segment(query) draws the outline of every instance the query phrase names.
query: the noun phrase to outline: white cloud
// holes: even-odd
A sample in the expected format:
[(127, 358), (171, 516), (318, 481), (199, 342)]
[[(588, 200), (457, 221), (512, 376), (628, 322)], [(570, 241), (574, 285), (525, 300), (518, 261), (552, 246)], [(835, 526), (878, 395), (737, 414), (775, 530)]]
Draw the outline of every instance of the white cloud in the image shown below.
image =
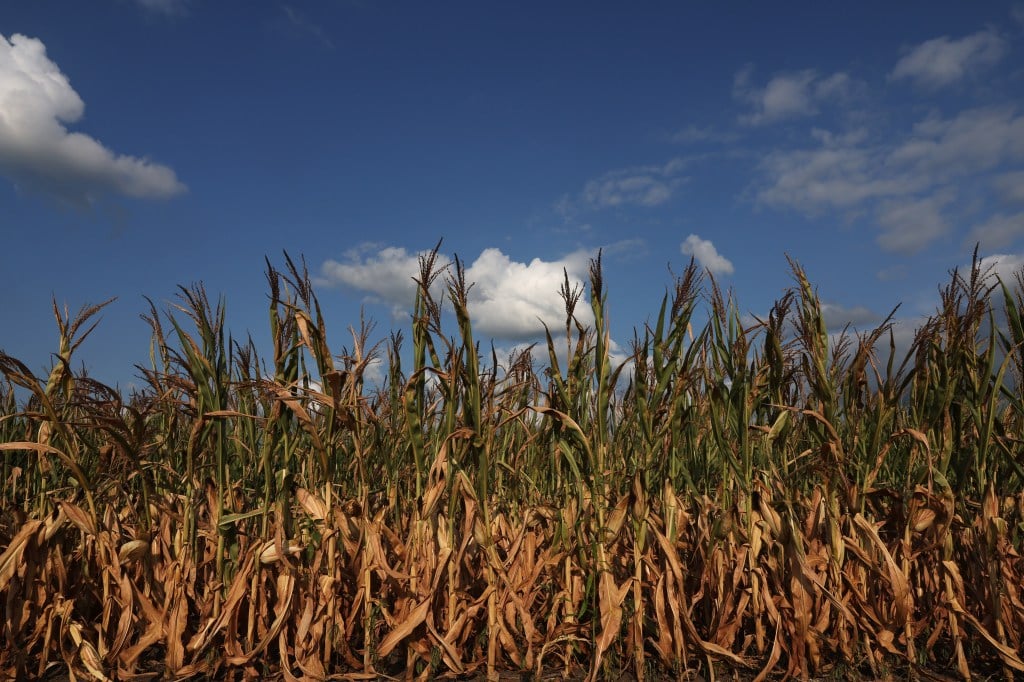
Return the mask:
[(820, 143), (817, 148), (780, 150), (769, 153), (761, 163), (761, 169), (769, 181), (757, 192), (757, 200), (762, 203), (778, 206), (789, 206), (811, 216), (829, 208), (850, 209), (870, 200), (907, 195), (928, 188), (928, 180), (918, 175), (903, 173), (888, 166), (887, 157), (891, 150), (884, 144), (870, 143), (868, 131), (860, 129), (839, 135), (815, 128), (810, 135)]
[[(563, 267), (568, 273), (571, 284), (582, 286), (591, 255), (590, 251), (576, 251), (556, 261), (544, 261), (536, 257), (528, 263), (513, 261), (496, 247), (484, 250), (466, 270), (466, 280), (475, 284), (470, 291), (469, 310), (475, 328), (488, 335), (505, 339), (528, 339), (543, 333), (543, 323), (554, 329), (564, 325), (565, 317), (564, 303), (558, 292), (564, 281)], [(592, 312), (584, 300), (576, 308), (576, 317), (584, 324), (593, 324)]]
[(842, 100), (848, 98), (858, 86), (850, 76), (843, 72), (837, 72), (827, 77), (817, 80), (814, 85), (814, 95), (816, 100)]
[(863, 306), (855, 306), (849, 307), (839, 304), (822, 302), (820, 305), (823, 318), (828, 329), (841, 329), (847, 325), (855, 327), (865, 327), (876, 324), (882, 319), (878, 314)]
[(367, 363), (364, 369), (363, 376), (364, 380), (368, 385), (375, 386), (383, 386), (386, 378), (386, 372), (387, 368), (382, 357), (375, 357)]
[[(894, 319), (892, 323), (892, 340), (895, 346), (895, 366), (899, 365), (907, 355), (919, 331), (928, 321), (928, 316), (912, 316)], [(890, 349), (889, 344), (890, 340), (888, 334), (881, 337), (875, 347), (879, 358), (882, 363), (886, 362), (889, 356)]]
[(769, 153), (760, 166), (769, 182), (757, 191), (757, 200), (764, 204), (794, 208), (806, 214), (813, 215), (830, 208), (848, 209), (871, 199), (903, 195), (924, 188), (924, 179), (885, 171), (878, 149), (853, 143), (834, 146), (826, 144), (819, 148), (799, 150), (781, 150)]
[(955, 199), (955, 192), (946, 188), (927, 197), (885, 202), (879, 208), (878, 221), (883, 231), (876, 240), (880, 246), (887, 251), (911, 254), (918, 252), (933, 241), (949, 233), (950, 228), (942, 213), (942, 209)]
[(993, 181), (994, 187), (1005, 201), (1024, 204), (1024, 171), (1014, 171), (1005, 173), (996, 177)]
[(876, 273), (876, 277), (881, 281), (894, 281), (904, 279), (908, 276), (908, 267), (904, 264), (898, 264), (880, 270)]
[(716, 248), (710, 240), (705, 240), (694, 234), (690, 234), (680, 246), (681, 252), (685, 255), (692, 256), (703, 267), (713, 274), (733, 274), (734, 268), (733, 264), (719, 253)]
[[(534, 343), (526, 342), (519, 342), (508, 346), (495, 345), (495, 353), (500, 367), (507, 372), (510, 359), (516, 358), (523, 352), (529, 351), (531, 363), (534, 370), (538, 374), (551, 367), (550, 352), (545, 342)], [(624, 388), (634, 373), (633, 357), (613, 338), (608, 338), (608, 356), (613, 370), (623, 366), (619, 378), (619, 385)], [(564, 324), (560, 324), (556, 327), (551, 329), (556, 360), (561, 371), (565, 373), (569, 363), (569, 353), (575, 350), (575, 343), (571, 351), (566, 344)], [(504, 376), (504, 372), (499, 372), (499, 376)]]
[[(1009, 164), (1024, 161), (1024, 117), (1011, 107), (985, 107), (966, 110), (947, 118), (931, 114), (901, 134), (897, 132), (884, 137), (859, 130), (840, 135), (818, 130), (811, 132), (818, 145), (807, 148), (778, 150), (767, 154), (759, 166), (765, 180), (754, 190), (757, 203), (791, 208), (813, 217), (827, 210), (841, 210), (848, 219), (873, 213), (882, 232), (877, 241), (886, 250), (912, 254), (951, 230), (943, 211), (956, 199), (948, 187), (961, 186)], [(1023, 193), (1015, 173), (1007, 173), (992, 182), (1006, 196)]]
[(1003, 162), (1024, 159), (1024, 117), (1011, 107), (985, 107), (966, 110), (949, 119), (930, 116), (915, 125), (908, 139), (894, 149), (886, 160), (887, 165), (940, 181), (959, 176), (991, 169)]
[(758, 201), (774, 205), (787, 205), (810, 214), (824, 208), (846, 208), (868, 200), (917, 193), (938, 183), (992, 169), (1002, 163), (1024, 159), (1024, 117), (1007, 107), (969, 109), (948, 120), (930, 116), (917, 124), (900, 140), (869, 144), (867, 132), (859, 131), (843, 136), (820, 131), (811, 133), (820, 143), (818, 148), (775, 151), (766, 157), (761, 166), (770, 182), (758, 191)]
[(592, 206), (600, 208), (615, 207), (627, 204), (632, 204), (650, 207), (666, 202), (671, 198), (673, 189), (670, 183), (660, 178), (649, 175), (627, 175), (629, 176), (607, 177), (587, 182), (582, 194), (584, 201)]
[(692, 124), (674, 133), (670, 136), (670, 140), (675, 143), (682, 144), (705, 143), (723, 143), (732, 142), (737, 139), (737, 135), (734, 133), (719, 131), (709, 127), (700, 127)]
[[(676, 188), (687, 181), (680, 174), (687, 164), (687, 159), (676, 157), (663, 164), (632, 167), (611, 171), (598, 178), (588, 181), (580, 194), (580, 203), (592, 209), (612, 208), (630, 205), (650, 207), (665, 203), (671, 198)], [(571, 214), (575, 208), (572, 201), (567, 197), (561, 197), (555, 209), (565, 216)]]
[(646, 240), (642, 238), (637, 237), (624, 239), (604, 245), (602, 249), (604, 256), (613, 256), (618, 262), (634, 262), (646, 257), (649, 253)]
[(291, 5), (286, 4), (281, 7), (289, 24), (292, 29), (302, 34), (306, 34), (312, 36), (325, 47), (333, 49), (334, 45), (324, 30), (322, 26), (310, 19), (305, 13)]
[(974, 226), (965, 241), (969, 244), (980, 243), (983, 248), (989, 249), (1002, 248), (1008, 246), (1024, 234), (1024, 211), (1013, 214), (996, 213), (983, 222)]
[[(983, 273), (988, 272), (992, 275), (997, 276), (1006, 284), (1009, 286), (1015, 282), (1015, 275), (1024, 265), (1024, 255), (1018, 254), (993, 254), (983, 258), (979, 261), (979, 267)], [(964, 267), (965, 272), (970, 272), (970, 265)]]
[(22, 189), (48, 194), (65, 203), (86, 207), (104, 195), (115, 194), (138, 198), (166, 198), (186, 191), (171, 168), (132, 156), (118, 155), (88, 135), (68, 131), (64, 124), (77, 122), (84, 114), (84, 103), (57, 65), (47, 57), (45, 45), (39, 40), (14, 33), (9, 40), (0, 34), (0, 173), (11, 179)]
[(790, 119), (808, 116), (818, 113), (820, 103), (832, 100), (841, 100), (850, 94), (853, 83), (847, 74), (839, 72), (823, 78), (813, 69), (779, 74), (770, 79), (764, 87), (756, 87), (751, 84), (752, 68), (748, 66), (737, 73), (734, 79), (733, 95), (737, 99), (752, 106), (753, 112), (740, 117), (740, 122), (749, 125), (762, 125)]
[(992, 169), (1002, 163), (1024, 159), (1024, 117), (1007, 107), (969, 109), (947, 120), (931, 115), (915, 125), (901, 140), (870, 144), (865, 130), (839, 136), (815, 129), (811, 135), (821, 143), (817, 148), (775, 151), (766, 157), (761, 167), (771, 181), (758, 192), (758, 200), (769, 204), (790, 206), (809, 214), (823, 208), (848, 207), (868, 200), (916, 193), (938, 183)]
[(578, 216), (581, 211), (623, 208), (628, 206), (653, 207), (663, 204), (672, 198), (676, 189), (689, 180), (681, 173), (697, 156), (671, 158), (667, 163), (629, 167), (610, 171), (601, 176), (586, 182), (578, 196), (563, 195), (553, 204), (553, 210), (568, 222)]
[(908, 79), (923, 87), (934, 89), (952, 85), (997, 63), (1008, 53), (1008, 42), (990, 28), (959, 39), (952, 39), (947, 36), (929, 40), (909, 50), (897, 63), (890, 75), (893, 80)]
[(1011, 7), (1010, 14), (1012, 19), (1021, 26), (1024, 27), (1024, 4), (1020, 3), (1016, 3)]
[(145, 10), (166, 15), (173, 15), (185, 12), (187, 0), (135, 0), (136, 3)]
[[(377, 245), (365, 244), (347, 252), (343, 261), (329, 259), (321, 265), (322, 282), (326, 284), (341, 284), (367, 293), (369, 302), (389, 304), (395, 316), (412, 309), (417, 288), (415, 280), (420, 275), (419, 257), (430, 252), (411, 253), (400, 247), (388, 247), (377, 249)], [(445, 269), (451, 260), (440, 254), (435, 264), (438, 270)], [(441, 285), (441, 277), (435, 281), (435, 288)]]
[[(1016, 284), (1016, 275), (1024, 266), (1024, 254), (1003, 254), (991, 254), (979, 260), (978, 265), (981, 272), (991, 277), (997, 276), (1011, 288)], [(897, 364), (905, 357), (917, 335), (918, 331), (929, 322), (930, 314), (918, 314), (892, 319), (892, 329), (896, 350), (896, 358)], [(875, 350), (884, 364), (889, 352), (889, 335), (883, 335), (879, 340)], [(915, 308), (922, 312), (930, 308), (934, 311), (941, 306), (936, 297), (932, 296), (918, 302)], [(968, 262), (961, 265), (958, 269), (962, 276), (969, 276), (972, 264)], [(988, 280), (988, 284), (995, 285), (995, 278)], [(1000, 300), (1001, 294), (996, 291), (996, 300)]]
[[(536, 258), (528, 262), (514, 261), (497, 248), (487, 248), (465, 269), (466, 282), (473, 285), (469, 292), (469, 310), (475, 331), (485, 336), (511, 340), (527, 340), (543, 334), (544, 323), (555, 330), (564, 325), (565, 316), (564, 303), (558, 293), (567, 271), (571, 286), (583, 286), (592, 252), (582, 250), (571, 253), (558, 260), (546, 261)], [(365, 247), (347, 254), (344, 262), (329, 260), (322, 265), (322, 282), (342, 284), (369, 294), (369, 300), (389, 304), (395, 312), (411, 310), (416, 286), (412, 278), (419, 275), (418, 255), (397, 247), (388, 247), (372, 252)], [(584, 297), (575, 310), (576, 317), (584, 325), (593, 324), (592, 312)], [(439, 254), (438, 265), (448, 264), (451, 260)]]

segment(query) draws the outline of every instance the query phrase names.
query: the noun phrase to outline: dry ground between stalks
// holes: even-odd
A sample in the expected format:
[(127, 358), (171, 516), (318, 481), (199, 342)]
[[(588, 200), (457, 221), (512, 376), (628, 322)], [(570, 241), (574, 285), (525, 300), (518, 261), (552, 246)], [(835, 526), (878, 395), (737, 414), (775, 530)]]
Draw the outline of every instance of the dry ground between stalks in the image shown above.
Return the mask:
[[(713, 678), (695, 670), (675, 674), (662, 670), (656, 670), (645, 673), (645, 682), (711, 682), (715, 680), (723, 682), (751, 682), (756, 675), (729, 669), (717, 670)], [(895, 681), (914, 678), (905, 671), (897, 671), (881, 677), (863, 673), (845, 666), (830, 666), (820, 675), (808, 677), (805, 682), (837, 682), (841, 681), (858, 682), (873, 680)], [(584, 682), (589, 679), (588, 673), (582, 669), (567, 677), (561, 669), (553, 669), (540, 674), (503, 671), (498, 673), (497, 682)], [(935, 682), (960, 682), (954, 669), (943, 670), (933, 667), (917, 671), (917, 679)], [(639, 682), (637, 675), (631, 669), (609, 673), (598, 678), (602, 682)], [(70, 682), (71, 678), (63, 667), (53, 666), (40, 682)], [(464, 682), (490, 682), (485, 672), (462, 677), (444, 678)], [(975, 674), (973, 679), (980, 681), (1004, 679), (994, 668), (990, 674)], [(260, 678), (269, 682), (278, 682), (284, 679), (283, 674), (278, 673)], [(381, 676), (377, 679), (384, 681), (407, 679), (401, 675)], [(768, 680), (777, 681), (786, 677), (780, 672), (769, 675)], [(148, 679), (157, 680), (164, 679), (161, 673), (153, 671)], [(215, 680), (220, 678), (201, 677), (197, 680)], [(14, 682), (14, 678), (2, 677), (0, 680)]]

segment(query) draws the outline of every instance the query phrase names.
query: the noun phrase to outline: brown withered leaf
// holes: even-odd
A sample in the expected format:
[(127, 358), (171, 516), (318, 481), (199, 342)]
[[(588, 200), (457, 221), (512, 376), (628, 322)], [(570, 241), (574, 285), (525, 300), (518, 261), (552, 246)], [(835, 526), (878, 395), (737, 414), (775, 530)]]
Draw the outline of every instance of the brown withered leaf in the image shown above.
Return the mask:
[(427, 613), (430, 607), (430, 599), (425, 599), (409, 612), (388, 634), (381, 642), (377, 649), (378, 656), (382, 658), (386, 657), (407, 637), (420, 625), (425, 621)]

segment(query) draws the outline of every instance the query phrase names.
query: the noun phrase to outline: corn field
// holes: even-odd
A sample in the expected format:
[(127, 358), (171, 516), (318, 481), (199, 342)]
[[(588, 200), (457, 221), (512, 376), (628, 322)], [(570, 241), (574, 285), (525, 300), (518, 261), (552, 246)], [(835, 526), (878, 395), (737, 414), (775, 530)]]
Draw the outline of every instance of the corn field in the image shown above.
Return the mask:
[[(60, 338), (49, 376), (36, 376), (20, 361), (0, 351), (0, 604), (0, 674), (11, 679), (280, 679), (589, 678), (676, 679), (692, 672), (757, 680), (824, 676), (1022, 679), (1024, 640), (1024, 300), (1020, 281), (1003, 283), (974, 267), (951, 275), (935, 314), (922, 325), (909, 348), (896, 349), (891, 317), (869, 333), (829, 333), (814, 289), (799, 265), (791, 262), (794, 282), (763, 319), (747, 322), (735, 300), (691, 264), (671, 284), (649, 326), (635, 331), (627, 361), (614, 363), (600, 256), (592, 260), (587, 291), (564, 279), (565, 327), (548, 330), (546, 341), (503, 358), (474, 340), (466, 276), (459, 260), (442, 272), (435, 252), (422, 257), (410, 328), (373, 345), (373, 325), (362, 321), (339, 343), (329, 333), (303, 262), (268, 263), (270, 355), (260, 357), (255, 340), (230, 336), (224, 302), (212, 304), (201, 286), (183, 287), (165, 310), (150, 302), (144, 317), (152, 331), (148, 365), (137, 368), (142, 386), (127, 396), (74, 370), (75, 355), (105, 303), (72, 314), (53, 305)], [(591, 307), (593, 325), (578, 323), (578, 306)], [(384, 381), (366, 381), (369, 367), (383, 367)]]

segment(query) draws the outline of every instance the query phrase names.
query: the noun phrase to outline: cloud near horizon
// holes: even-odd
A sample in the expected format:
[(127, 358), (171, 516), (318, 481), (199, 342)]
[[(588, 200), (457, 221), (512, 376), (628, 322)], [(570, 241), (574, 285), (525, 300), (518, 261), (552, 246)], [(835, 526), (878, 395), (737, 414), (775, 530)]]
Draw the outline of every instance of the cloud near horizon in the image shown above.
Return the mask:
[[(1000, 279), (1003, 283), (1012, 288), (1016, 282), (1016, 274), (1024, 272), (1024, 254), (1014, 254), (1000, 253), (983, 257), (979, 262), (979, 266), (982, 273), (987, 273)], [(970, 272), (970, 265), (968, 264), (962, 267), (962, 272)]]
[(187, 191), (171, 168), (145, 159), (116, 153), (86, 134), (69, 131), (64, 124), (77, 122), (84, 114), (84, 102), (57, 65), (47, 57), (43, 41), (15, 33), (10, 39), (0, 34), (0, 173), (12, 180), (19, 189), (48, 195), (63, 203), (79, 207), (90, 206), (103, 196), (112, 194), (142, 199), (164, 199)]
[[(473, 285), (469, 291), (469, 309), (475, 330), (484, 335), (512, 341), (523, 341), (543, 336), (545, 323), (551, 330), (565, 326), (565, 304), (558, 293), (568, 273), (570, 286), (584, 287), (589, 261), (595, 252), (588, 250), (578, 250), (550, 262), (536, 258), (528, 262), (514, 261), (498, 248), (486, 248), (471, 263), (467, 263), (465, 273), (467, 283)], [(397, 316), (411, 310), (417, 286), (413, 279), (419, 273), (419, 253), (412, 253), (401, 247), (376, 247), (368, 245), (347, 253), (343, 261), (327, 260), (321, 268), (321, 283), (346, 286), (365, 293), (369, 302), (388, 304)], [(584, 295), (575, 311), (576, 318), (584, 325), (593, 325), (593, 315)], [(448, 256), (439, 254), (437, 265), (443, 269), (452, 262)], [(443, 276), (434, 283), (439, 296), (443, 283)]]
[(840, 330), (846, 326), (867, 328), (874, 325), (881, 321), (881, 316), (863, 305), (847, 306), (835, 303), (821, 302), (820, 306), (823, 319), (828, 330)]

